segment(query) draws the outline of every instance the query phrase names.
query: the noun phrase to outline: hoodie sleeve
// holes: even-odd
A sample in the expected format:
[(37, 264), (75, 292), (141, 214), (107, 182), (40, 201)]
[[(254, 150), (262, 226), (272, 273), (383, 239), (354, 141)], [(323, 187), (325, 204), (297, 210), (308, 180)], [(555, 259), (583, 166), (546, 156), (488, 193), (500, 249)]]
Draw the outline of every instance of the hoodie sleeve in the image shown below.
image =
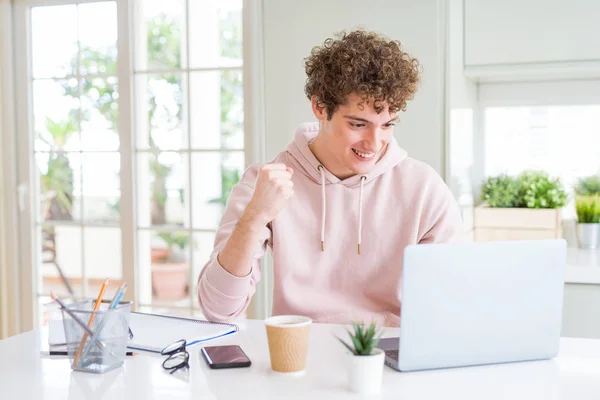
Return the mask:
[(451, 191), (441, 177), (437, 176), (433, 183), (432, 192), (430, 196), (431, 201), (426, 203), (428, 209), (424, 213), (427, 217), (424, 222), (427, 229), (419, 241), (419, 244), (432, 243), (462, 242), (467, 241), (467, 234), (460, 210)]
[(234, 186), (229, 197), (221, 223), (217, 231), (213, 250), (209, 260), (201, 271), (198, 280), (198, 297), (200, 306), (204, 315), (208, 320), (221, 322), (230, 321), (244, 312), (255, 292), (255, 288), (260, 279), (260, 260), (266, 251), (266, 247), (271, 237), (271, 231), (266, 225), (260, 233), (260, 239), (256, 244), (256, 248), (253, 257), (251, 273), (244, 277), (238, 277), (231, 274), (220, 265), (217, 258), (229, 239), (254, 192), (254, 186), (257, 174), (258, 167), (250, 167), (240, 182)]

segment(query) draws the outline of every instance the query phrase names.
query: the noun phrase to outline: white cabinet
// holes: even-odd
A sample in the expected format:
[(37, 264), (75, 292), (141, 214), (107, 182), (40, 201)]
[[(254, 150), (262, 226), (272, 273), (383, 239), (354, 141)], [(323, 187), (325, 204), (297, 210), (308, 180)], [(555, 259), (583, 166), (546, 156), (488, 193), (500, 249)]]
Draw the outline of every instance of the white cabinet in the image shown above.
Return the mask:
[(464, 0), (464, 44), (465, 50), (464, 63), (466, 71), (491, 69), (508, 71), (517, 68), (533, 70), (540, 65), (550, 70), (558, 70), (564, 67), (577, 72), (583, 67), (590, 69), (599, 69), (600, 61), (600, 0)]

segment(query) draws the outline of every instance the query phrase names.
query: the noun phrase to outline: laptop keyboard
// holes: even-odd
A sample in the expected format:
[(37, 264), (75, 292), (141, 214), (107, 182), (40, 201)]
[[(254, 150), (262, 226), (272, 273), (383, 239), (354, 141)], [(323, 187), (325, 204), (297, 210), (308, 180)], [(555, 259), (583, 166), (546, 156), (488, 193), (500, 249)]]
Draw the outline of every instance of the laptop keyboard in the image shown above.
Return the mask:
[(385, 350), (385, 352), (386, 356), (396, 361), (398, 360), (398, 353), (399, 353), (397, 349), (395, 350)]

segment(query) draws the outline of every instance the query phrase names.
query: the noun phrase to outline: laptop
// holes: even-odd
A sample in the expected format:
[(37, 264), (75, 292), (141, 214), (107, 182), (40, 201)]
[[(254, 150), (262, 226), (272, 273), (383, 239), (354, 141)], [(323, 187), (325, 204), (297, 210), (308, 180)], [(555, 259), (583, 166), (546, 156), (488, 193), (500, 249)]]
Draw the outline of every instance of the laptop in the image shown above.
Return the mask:
[(382, 339), (378, 346), (386, 352), (385, 364), (399, 371), (412, 371), (548, 359), (557, 356), (561, 329), (564, 280), (566, 261), (566, 242), (561, 239), (409, 245), (405, 249), (404, 254), (400, 327), (400, 337)]

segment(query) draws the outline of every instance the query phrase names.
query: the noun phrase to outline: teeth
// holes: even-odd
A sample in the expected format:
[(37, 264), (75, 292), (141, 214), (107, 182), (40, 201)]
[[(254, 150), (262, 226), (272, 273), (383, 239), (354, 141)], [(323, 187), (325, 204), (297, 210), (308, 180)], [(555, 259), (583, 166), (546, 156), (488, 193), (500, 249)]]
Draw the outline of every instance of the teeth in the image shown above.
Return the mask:
[(354, 149), (352, 149), (356, 154), (363, 158), (370, 159), (368, 158), (372, 158), (375, 154), (376, 153), (363, 153), (358, 151)]

